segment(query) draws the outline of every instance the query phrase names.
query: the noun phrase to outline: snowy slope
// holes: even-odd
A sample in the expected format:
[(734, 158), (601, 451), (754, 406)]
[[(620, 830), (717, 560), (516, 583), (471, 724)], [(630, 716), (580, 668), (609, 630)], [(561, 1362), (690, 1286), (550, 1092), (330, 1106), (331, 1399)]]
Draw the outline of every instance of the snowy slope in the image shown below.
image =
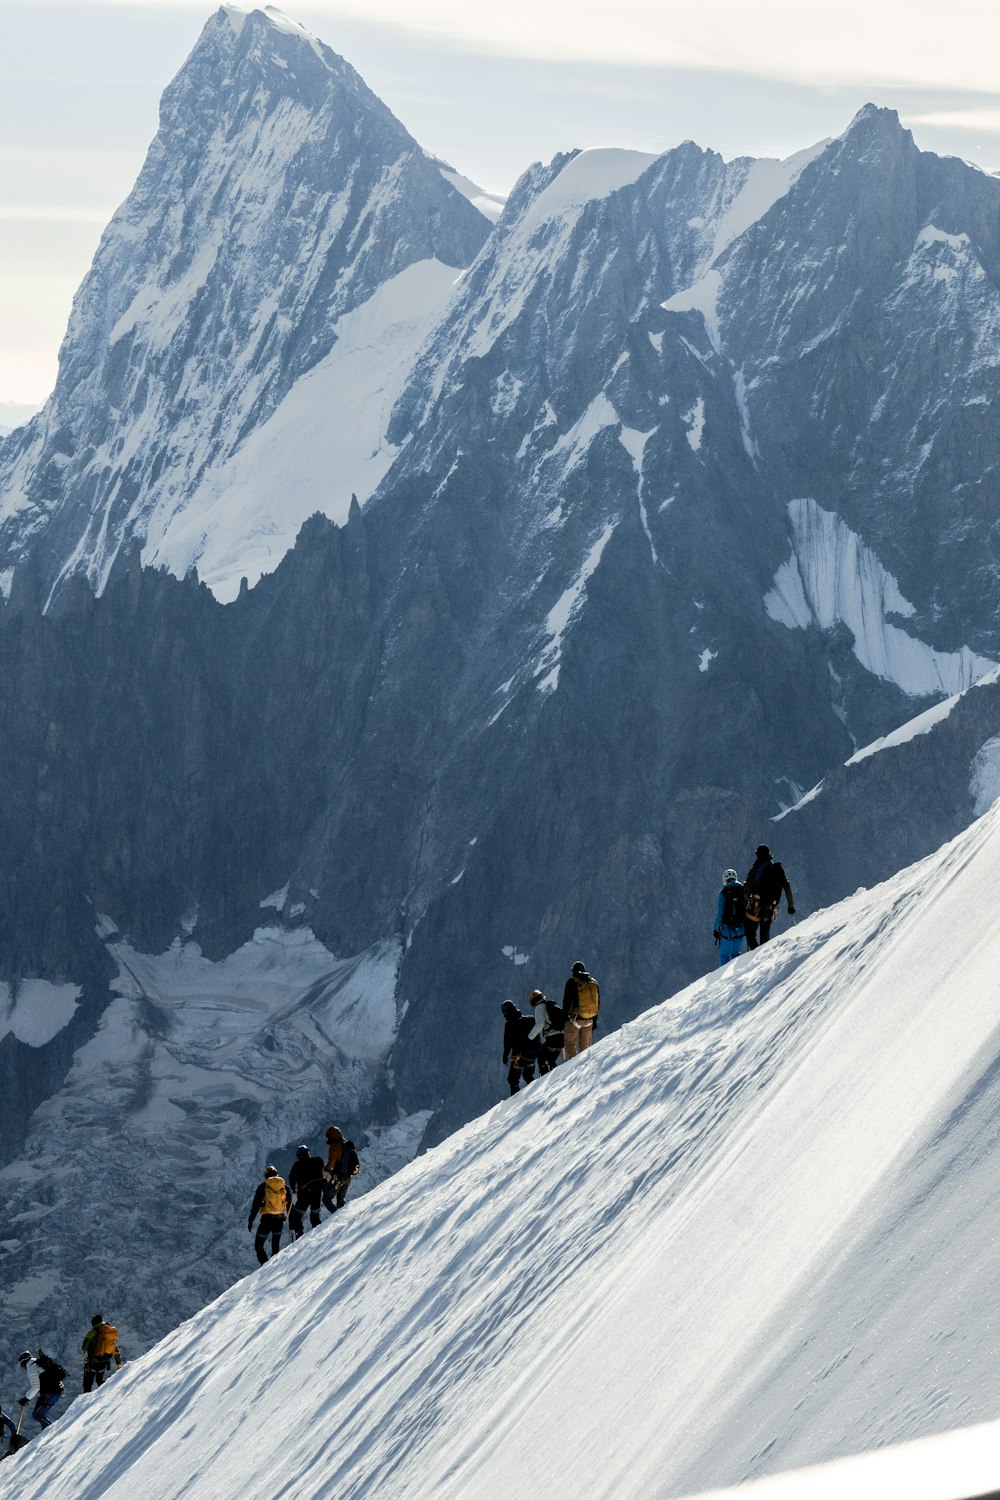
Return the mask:
[(996, 1416), (1000, 1386), (991, 1320), (999, 1211), (993, 1191), (1000, 1116), (993, 934), (983, 916), (1000, 900), (1000, 805), (941, 851), (873, 891), (862, 891), (662, 1004), (520, 1098), (502, 1103), (186, 1324), (19, 1459), (12, 1495), (78, 1497), (452, 1496), (507, 1497), (515, 1490), (558, 1496), (675, 1496)]
[[(188, 930), (162, 954), (142, 954), (103, 916), (99, 926), (118, 975), (94, 1036), (75, 1050), (65, 1081), (32, 1116), (21, 1156), (0, 1168), (0, 1190), (9, 1206), (0, 1248), (0, 1339), (9, 1357), (13, 1335), (46, 1344), (65, 1326), (86, 1325), (95, 1291), (114, 1304), (123, 1345), (139, 1353), (233, 1282), (246, 1269), (249, 1246), (244, 1223), (261, 1152), (276, 1156), (285, 1170), (302, 1138), (321, 1148), (324, 1125), (337, 1122), (356, 1138), (364, 1160), (361, 1192), (414, 1156), (430, 1111), (403, 1118), (385, 1102), (385, 1063), (397, 1030), (398, 943), (390, 940), (351, 958), (337, 958), (304, 926), (285, 927), (272, 909), (269, 923), (230, 956), (212, 963)], [(70, 1022), (78, 987), (27, 980), (16, 989), (0, 984), (0, 1028), (37, 1049)], [(134, 1264), (142, 1257), (144, 1283), (136, 1284)]]
[(1000, 1441), (1000, 1423), (992, 1422), (801, 1470), (796, 1470), (734, 1488), (700, 1492), (699, 1500), (840, 1500), (849, 1493), (853, 1500), (883, 1500), (887, 1496), (905, 1496), (907, 1500), (995, 1500), (998, 1473), (997, 1452)]

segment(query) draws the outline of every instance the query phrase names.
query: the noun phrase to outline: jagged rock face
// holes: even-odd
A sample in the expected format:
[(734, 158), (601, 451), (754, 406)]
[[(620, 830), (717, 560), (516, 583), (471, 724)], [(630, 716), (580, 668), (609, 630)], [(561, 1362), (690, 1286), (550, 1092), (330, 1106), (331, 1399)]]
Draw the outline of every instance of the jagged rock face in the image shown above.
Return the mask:
[[(242, 570), (255, 580), (276, 545), (272, 567), (313, 508), (345, 516), (352, 486), (363, 492), (388, 465), (313, 479), (299, 447), (320, 467), (353, 450), (324, 450), (322, 427), (350, 420), (351, 381), (370, 381), (376, 421), (367, 439), (377, 445), (379, 383), (390, 382), (431, 312), (489, 233), (489, 223), (451, 184), (344, 60), (277, 15), (223, 7), (207, 25), (189, 60), (163, 96), (160, 127), (134, 190), (112, 221), (74, 304), (54, 395), (42, 413), (5, 445), (0, 476), (0, 574), (8, 578), (29, 548), (49, 587), (80, 571), (100, 590), (134, 538), (144, 543), (146, 558), (182, 574), (195, 564), (232, 597)], [(383, 340), (382, 361), (373, 372), (363, 355), (374, 325)], [(262, 467), (271, 486), (265, 502), (253, 490)]]
[[(913, 478), (912, 432), (959, 475), (969, 464), (951, 398), (989, 358), (977, 324), (993, 307), (996, 182), (918, 154), (896, 121), (865, 111), (841, 140), (785, 163), (725, 162), (689, 143), (658, 159), (631, 152), (581, 152), (525, 174), (493, 235), (341, 62), (265, 17), (217, 16), (164, 106), (205, 131), (191, 160), (162, 132), (135, 197), (110, 232), (77, 307), (54, 403), (0, 457), (26, 491), (6, 520), (11, 549), (28, 547), (0, 621), (3, 893), (12, 939), (0, 952), (14, 1020), (25, 980), (55, 985), (52, 1036), (16, 1021), (0, 1059), (19, 1089), (2, 1120), (13, 1187), (54, 1131), (74, 1132), (74, 1178), (84, 1181), (111, 1147), (94, 1098), (127, 1140), (116, 1182), (152, 1214), (171, 1162), (204, 1136), (206, 1194), (220, 1216), (241, 1212), (262, 1152), (290, 1144), (327, 1105), (357, 1127), (390, 1132), (400, 1109), (433, 1139), (500, 1097), (499, 1001), (539, 985), (555, 995), (578, 957), (601, 979), (604, 1027), (617, 1026), (714, 963), (711, 928), (720, 873), (772, 834), (808, 907), (911, 860), (975, 814), (974, 762), (996, 737), (995, 693), (972, 688), (943, 737), (918, 738), (906, 753), (922, 765), (895, 785), (889, 755), (857, 774), (837, 771), (854, 750), (987, 669), (996, 656), (989, 503)], [(366, 506), (305, 524), (292, 551), (280, 526), (265, 567), (252, 526), (225, 552), (227, 507), (199, 509), (212, 484), (239, 494), (247, 469), (225, 467), (294, 429), (288, 403), (344, 387), (338, 349), (383, 348), (396, 404), (379, 408), (381, 468)], [(128, 539), (166, 562), (168, 528), (194, 520), (217, 584), (241, 565), (260, 582), (225, 605), (195, 579), (110, 566)], [(414, 307), (399, 357), (396, 297), (434, 266), (466, 264), (420, 350)], [(64, 1179), (17, 1231), (34, 1257), (68, 1255), (60, 1221), (93, 1209)], [(865, 784), (885, 800), (877, 852), (855, 861), (839, 817), (862, 818)], [(141, 277), (180, 258), (155, 292), (191, 293), (173, 322), (140, 317)], [(945, 765), (961, 788), (915, 834), (907, 813)], [(216, 1258), (199, 1228), (206, 1263), (190, 1296), (209, 1296), (244, 1254), (231, 1236)], [(281, 1005), (248, 1006), (267, 966), (261, 950), (296, 974)], [(224, 1089), (210, 1088), (216, 1015), (190, 996), (228, 999)], [(168, 1292), (188, 1255), (177, 1218), (156, 1274)], [(86, 1312), (85, 1281), (62, 1268), (59, 1316)], [(832, 788), (773, 829), (769, 821), (827, 774)], [(46, 1305), (27, 1287), (6, 1309), (12, 1329)], [(145, 1341), (166, 1325), (168, 1293), (136, 1327)], [(147, 256), (126, 256), (122, 234), (134, 209)], [(921, 353), (935, 337), (949, 353), (917, 382)], [(52, 582), (75, 567), (106, 587), (96, 601), (84, 585)], [(167, 1134), (162, 1162), (147, 1133), (159, 1121)], [(982, 428), (981, 470), (990, 473), (993, 436)], [(258, 493), (282, 508), (283, 486)]]
[(1000, 321), (1000, 183), (963, 162), (920, 152), (891, 111), (867, 107), (846, 134), (803, 171), (793, 191), (734, 244), (723, 265), (718, 302), (723, 348), (742, 379), (755, 452), (771, 486), (789, 499), (805, 495), (841, 515), (872, 546), (916, 607), (911, 629), (935, 633), (940, 643), (996, 652), (999, 494), (994, 474), (996, 429), (991, 413), (995, 395)]

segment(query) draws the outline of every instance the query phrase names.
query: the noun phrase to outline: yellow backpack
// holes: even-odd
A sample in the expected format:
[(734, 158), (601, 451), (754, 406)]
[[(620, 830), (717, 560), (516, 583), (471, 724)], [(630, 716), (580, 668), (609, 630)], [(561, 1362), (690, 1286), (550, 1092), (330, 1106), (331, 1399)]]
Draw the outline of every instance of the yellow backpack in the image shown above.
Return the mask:
[(577, 1018), (581, 1020), (590, 1020), (598, 1016), (599, 1006), (599, 989), (596, 981), (591, 977), (577, 981), (578, 995)]
[(264, 1194), (262, 1210), (263, 1215), (284, 1215), (286, 1210), (286, 1186), (284, 1181), (280, 1176), (275, 1175), (264, 1178)]
[(102, 1323), (98, 1327), (94, 1344), (94, 1354), (98, 1357), (108, 1357), (114, 1355), (118, 1331), (116, 1327), (107, 1323)]

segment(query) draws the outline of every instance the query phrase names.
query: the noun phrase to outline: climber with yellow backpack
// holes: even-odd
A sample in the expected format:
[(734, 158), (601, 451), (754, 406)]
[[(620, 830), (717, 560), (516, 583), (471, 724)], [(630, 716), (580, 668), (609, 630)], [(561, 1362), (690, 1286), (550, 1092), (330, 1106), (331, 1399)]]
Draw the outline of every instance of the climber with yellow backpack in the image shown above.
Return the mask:
[(254, 1220), (259, 1212), (260, 1218), (254, 1243), (258, 1260), (262, 1266), (268, 1259), (264, 1246), (267, 1235), (271, 1236), (271, 1258), (279, 1252), (281, 1236), (292, 1201), (292, 1193), (273, 1165), (269, 1164), (265, 1167), (263, 1179), (256, 1189), (248, 1221), (248, 1232), (253, 1230)]
[(117, 1344), (117, 1328), (106, 1322), (102, 1315), (98, 1314), (91, 1319), (91, 1326), (83, 1338), (82, 1349), (84, 1355), (83, 1382), (82, 1388), (84, 1393), (89, 1393), (95, 1385), (100, 1386), (111, 1369), (112, 1359), (117, 1370), (121, 1369), (123, 1360)]
[(588, 972), (585, 965), (578, 961), (573, 964), (571, 973), (564, 990), (563, 1007), (566, 1018), (564, 1032), (564, 1055), (567, 1060), (590, 1047), (600, 1007), (600, 990), (597, 981)]

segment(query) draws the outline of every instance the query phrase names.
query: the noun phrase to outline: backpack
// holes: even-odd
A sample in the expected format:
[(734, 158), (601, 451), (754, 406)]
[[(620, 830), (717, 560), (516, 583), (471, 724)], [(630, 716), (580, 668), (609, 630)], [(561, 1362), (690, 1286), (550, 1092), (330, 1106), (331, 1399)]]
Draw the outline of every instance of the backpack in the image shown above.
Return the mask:
[(597, 1017), (599, 1009), (599, 991), (597, 983), (590, 975), (577, 981), (578, 992), (577, 1019), (582, 1020), (591, 1020)]
[(277, 1215), (284, 1216), (286, 1209), (286, 1184), (279, 1176), (273, 1175), (264, 1179), (264, 1188), (263, 1203), (261, 1212), (265, 1215)]
[(513, 1055), (525, 1063), (532, 1063), (538, 1058), (543, 1046), (543, 1037), (532, 1038), (530, 1034), (534, 1027), (534, 1017), (521, 1015), (516, 1020), (514, 1035)]
[(344, 1175), (350, 1177), (358, 1174), (360, 1170), (359, 1158), (353, 1141), (346, 1140), (343, 1150), (342, 1161), (346, 1169)]
[(721, 925), (733, 929), (743, 926), (747, 905), (743, 887), (736, 883), (730, 883), (723, 887), (724, 905)]
[(109, 1357), (114, 1354), (117, 1340), (117, 1328), (107, 1323), (102, 1323), (98, 1327), (93, 1349), (95, 1356), (100, 1357)]
[(64, 1389), (63, 1383), (67, 1376), (67, 1371), (57, 1362), (46, 1357), (35, 1361), (40, 1365), (39, 1388), (40, 1394), (49, 1394), (62, 1393)]
[(547, 1043), (551, 1037), (558, 1036), (561, 1045), (566, 1022), (566, 1018), (564, 1008), (556, 1002), (547, 999), (543, 1002), (547, 1018), (542, 1035), (542, 1040)]
[(766, 921), (771, 920), (776, 912), (785, 880), (785, 873), (780, 862), (771, 860), (766, 863), (758, 873), (755, 885), (759, 900), (761, 918)]

